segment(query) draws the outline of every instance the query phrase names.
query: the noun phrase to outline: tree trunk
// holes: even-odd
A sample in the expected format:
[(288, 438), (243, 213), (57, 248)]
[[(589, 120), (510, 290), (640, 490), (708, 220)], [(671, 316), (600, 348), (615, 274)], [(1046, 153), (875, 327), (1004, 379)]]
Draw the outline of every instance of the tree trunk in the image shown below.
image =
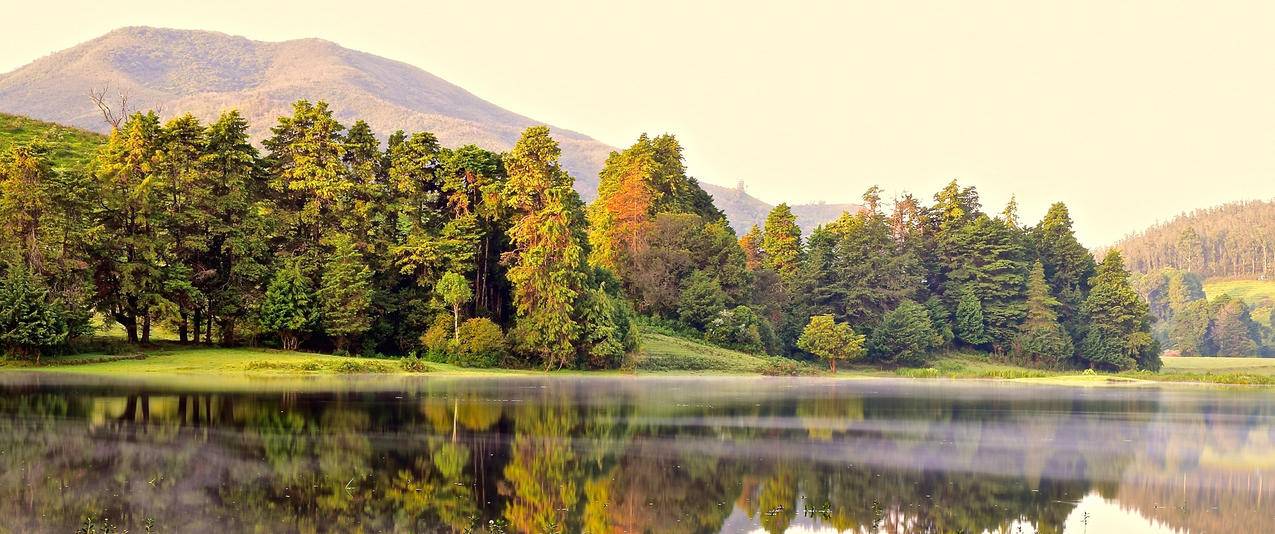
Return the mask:
[[(180, 312), (179, 335), (179, 340), (182, 344), (186, 344), (188, 342), (189, 332), (189, 320), (187, 312), (183, 310)], [(198, 327), (196, 327), (196, 341), (198, 341)]]
[(197, 306), (194, 311), (192, 324), (195, 335), (195, 342), (199, 344), (200, 338), (200, 334), (202, 330), (204, 318), (203, 309)]
[(830, 358), (830, 360), (831, 372), (835, 374), (837, 372), (836, 363), (836, 359), (834, 358)]
[(224, 346), (229, 346), (233, 345), (235, 341), (234, 336), (234, 320), (230, 318), (223, 319), (221, 344)]
[(459, 304), (453, 304), (454, 320), (454, 340), (459, 342), (459, 323), (458, 319), (459, 315)]
[(151, 316), (147, 315), (143, 317), (142, 331), (141, 334), (141, 344), (150, 344), (150, 338), (151, 324), (150, 317)]
[(205, 343), (211, 345), (213, 342), (213, 322), (211, 316), (205, 322), (206, 335), (205, 336)]

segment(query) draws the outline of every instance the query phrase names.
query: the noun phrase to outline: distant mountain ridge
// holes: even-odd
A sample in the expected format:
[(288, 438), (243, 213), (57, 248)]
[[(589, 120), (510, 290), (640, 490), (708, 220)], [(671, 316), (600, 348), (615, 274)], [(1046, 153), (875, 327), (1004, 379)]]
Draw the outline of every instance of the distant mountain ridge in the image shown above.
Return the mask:
[[(158, 109), (165, 115), (189, 112), (207, 121), (226, 109), (236, 108), (251, 122), (253, 139), (263, 139), (280, 116), (290, 114), (292, 103), (299, 99), (326, 100), (339, 121), (347, 125), (361, 118), (383, 137), (396, 130), (433, 132), (447, 147), (472, 143), (492, 150), (508, 150), (525, 128), (540, 122), (496, 106), (451, 83), (411, 65), (343, 47), (321, 39), (264, 42), (210, 31), (128, 27), (49, 55), (0, 76), (0, 111), (102, 132), (108, 128), (88, 97), (90, 91), (104, 89), (128, 95), (131, 109)], [(563, 148), (563, 164), (576, 179), (577, 189), (586, 200), (595, 197), (598, 173), (613, 147), (577, 132), (554, 127), (553, 132)], [(771, 205), (738, 190), (701, 182), (740, 232), (764, 218)], [(804, 229), (832, 219), (844, 209), (858, 209), (853, 204), (807, 209), (793, 206)]]

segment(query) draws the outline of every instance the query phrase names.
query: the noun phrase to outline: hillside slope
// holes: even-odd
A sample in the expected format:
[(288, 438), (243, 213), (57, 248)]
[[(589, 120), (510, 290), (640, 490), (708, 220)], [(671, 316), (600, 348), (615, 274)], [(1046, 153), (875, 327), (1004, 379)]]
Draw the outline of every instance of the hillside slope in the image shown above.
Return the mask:
[(44, 142), (51, 150), (51, 155), (55, 166), (64, 169), (71, 169), (83, 166), (93, 157), (98, 146), (105, 142), (105, 137), (100, 134), (57, 124), (35, 120), (27, 117), (0, 113), (0, 154), (7, 153), (10, 146), (23, 145), (37, 141)]
[[(410, 65), (347, 48), (318, 38), (265, 43), (218, 32), (128, 27), (44, 57), (0, 77), (0, 111), (102, 132), (108, 128), (88, 96), (91, 91), (109, 88), (111, 93), (128, 95), (130, 109), (159, 109), (163, 115), (190, 112), (207, 121), (225, 109), (236, 108), (251, 122), (253, 138), (262, 140), (280, 115), (290, 114), (291, 103), (299, 99), (326, 100), (344, 125), (363, 118), (382, 138), (396, 130), (433, 132), (447, 147), (472, 143), (492, 150), (508, 150), (525, 128), (542, 122), (501, 108), (445, 80)], [(595, 196), (598, 172), (613, 148), (586, 135), (555, 127), (553, 133), (563, 147), (563, 164), (577, 180), (577, 189), (587, 201)], [(771, 205), (727, 188), (701, 182), (705, 190), (720, 200), (735, 228), (745, 228)], [(738, 211), (734, 205), (749, 207)]]
[(1124, 256), (1129, 269), (1147, 273), (1167, 266), (1197, 273), (1204, 277), (1227, 277), (1269, 279), (1275, 271), (1275, 201), (1247, 201), (1226, 204), (1183, 214), (1124, 239), (1114, 245)]

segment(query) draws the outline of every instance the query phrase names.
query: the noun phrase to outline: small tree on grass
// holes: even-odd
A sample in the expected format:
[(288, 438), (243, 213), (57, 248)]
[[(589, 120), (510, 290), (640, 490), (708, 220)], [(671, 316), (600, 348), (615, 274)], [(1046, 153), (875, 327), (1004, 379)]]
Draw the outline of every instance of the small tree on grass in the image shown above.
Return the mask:
[(49, 298), (48, 289), (21, 267), (10, 269), (0, 286), (0, 343), (9, 355), (32, 359), (38, 363), (42, 351), (66, 342), (68, 335), (68, 327), (58, 303)]
[(453, 331), (454, 337), (458, 342), (460, 330), (459, 323), (460, 306), (468, 302), (473, 296), (469, 282), (462, 276), (454, 272), (447, 272), (438, 282), (435, 287), (435, 292), (452, 308), (453, 316)]
[(294, 261), (277, 271), (268, 288), (261, 309), (261, 323), (264, 330), (279, 332), (283, 350), (297, 350), (302, 335), (313, 327), (316, 315), (315, 298), (309, 280), (301, 271), (298, 263)]
[(797, 342), (797, 347), (829, 361), (831, 371), (835, 373), (837, 360), (852, 360), (862, 357), (865, 353), (864, 345), (865, 336), (855, 333), (849, 324), (836, 322), (832, 315), (820, 315), (811, 317)]

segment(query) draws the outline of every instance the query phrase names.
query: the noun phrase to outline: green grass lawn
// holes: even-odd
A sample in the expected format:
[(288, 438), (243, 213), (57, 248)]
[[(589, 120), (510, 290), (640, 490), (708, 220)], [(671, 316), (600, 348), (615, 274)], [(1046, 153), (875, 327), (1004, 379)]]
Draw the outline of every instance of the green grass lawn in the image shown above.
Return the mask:
[(650, 332), (642, 333), (640, 349), (630, 359), (626, 367), (645, 372), (706, 372), (729, 373), (763, 373), (776, 363), (775, 358), (755, 355), (715, 346), (685, 338)]
[(0, 153), (7, 153), (10, 146), (26, 144), (36, 140), (44, 140), (52, 150), (51, 154), (55, 167), (62, 169), (72, 169), (82, 167), (92, 159), (98, 147), (105, 143), (106, 137), (99, 134), (65, 126), (36, 120), (26, 117), (0, 113)]
[[(339, 387), (354, 383), (390, 388), (406, 385), (415, 377), (545, 376), (539, 369), (471, 369), (433, 362), (410, 372), (400, 359), (363, 358), (257, 348), (224, 348), (188, 347), (166, 342), (141, 352), (118, 354), (82, 354), (46, 357), (38, 367), (26, 362), (0, 361), (0, 371), (30, 371), (55, 375), (82, 375), (124, 378), (161, 386), (249, 390), (308, 387)], [(1275, 358), (1167, 357), (1162, 372), (1095, 373), (1030, 369), (988, 359), (982, 354), (954, 352), (936, 356), (928, 365), (918, 368), (884, 369), (864, 364), (842, 365), (837, 378), (908, 378), (991, 379), (1062, 385), (1129, 385), (1171, 382), (1223, 384), (1275, 385)], [(662, 333), (645, 332), (640, 349), (626, 363), (626, 371), (556, 371), (546, 374), (567, 376), (636, 374), (643, 375), (730, 375), (801, 374), (830, 376), (822, 365), (736, 351)]]

